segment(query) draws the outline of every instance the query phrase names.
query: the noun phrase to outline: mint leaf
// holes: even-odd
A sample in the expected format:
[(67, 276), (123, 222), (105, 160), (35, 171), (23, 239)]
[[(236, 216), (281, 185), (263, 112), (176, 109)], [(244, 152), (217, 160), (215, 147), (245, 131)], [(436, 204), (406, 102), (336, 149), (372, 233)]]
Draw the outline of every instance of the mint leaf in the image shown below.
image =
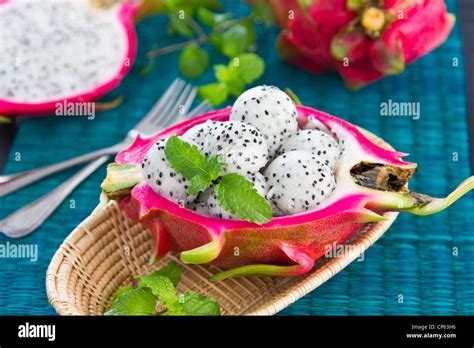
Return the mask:
[(206, 190), (212, 183), (211, 177), (208, 175), (196, 175), (189, 180), (188, 194), (193, 195)]
[(240, 218), (245, 220), (259, 224), (263, 224), (271, 221), (272, 216), (272, 212), (271, 208), (265, 199), (257, 193), (251, 182), (250, 182), (243, 177), (235, 173), (229, 173), (224, 176), (216, 186), (215, 190), (217, 199), (222, 207), (229, 212), (235, 214)]
[(186, 77), (191, 78), (196, 78), (204, 73), (208, 66), (209, 60), (209, 56), (207, 52), (203, 49), (195, 45), (190, 45), (185, 48), (182, 52), (179, 59), (179, 69), (181, 73)]
[(168, 31), (171, 33), (175, 33), (187, 38), (191, 38), (194, 34), (193, 30), (191, 28), (187, 22), (186, 20), (180, 18), (178, 14), (176, 13), (171, 13), (169, 16), (170, 20), (169, 22)]
[(152, 293), (162, 304), (168, 308), (174, 308), (179, 305), (178, 298), (176, 294), (176, 289), (170, 279), (164, 276), (150, 274), (152, 275), (147, 275), (138, 277), (139, 281), (138, 286), (140, 288), (145, 288), (149, 289)]
[(244, 53), (230, 60), (228, 65), (219, 64), (214, 66), (215, 74), (217, 80), (225, 83), (229, 92), (233, 96), (238, 97), (245, 90), (245, 85), (253, 82), (262, 76), (265, 68), (264, 60), (256, 54), (252, 53)]
[(156, 270), (149, 274), (149, 276), (163, 276), (169, 278), (172, 283), (176, 287), (180, 281), (181, 277), (181, 270), (179, 266), (174, 262), (170, 262), (168, 265), (160, 269)]
[(232, 14), (228, 13), (221, 14), (217, 13), (215, 13), (205, 8), (198, 8), (197, 12), (197, 16), (200, 22), (210, 27), (213, 27), (226, 21), (232, 18)]
[(112, 303), (109, 310), (103, 314), (105, 315), (137, 316), (150, 315), (156, 315), (156, 299), (150, 289), (144, 288), (128, 288), (119, 290), (116, 299)]
[(221, 315), (219, 303), (211, 297), (201, 295), (193, 291), (190, 291), (180, 296), (179, 297), (181, 303), (182, 301), (183, 309), (186, 315), (205, 316), (217, 316)]
[(203, 100), (207, 100), (214, 106), (220, 105), (225, 102), (228, 97), (229, 92), (228, 88), (226, 84), (221, 82), (213, 83), (199, 87), (198, 92), (199, 97)]
[(222, 37), (221, 48), (223, 54), (230, 58), (237, 56), (245, 51), (248, 45), (248, 31), (246, 27), (241, 24), (237, 24), (227, 29), (222, 33)]
[(227, 65), (221, 64), (217, 64), (212, 68), (214, 68), (215, 76), (217, 80), (223, 82), (227, 82), (232, 79), (231, 72)]
[(261, 57), (254, 53), (244, 53), (233, 59), (230, 64), (230, 68), (235, 70), (235, 74), (239, 76), (246, 84), (250, 84), (261, 77), (265, 69), (265, 65), (264, 61)]
[(220, 175), (226, 164), (225, 159), (223, 155), (215, 155), (208, 159), (208, 166), (209, 174), (212, 180), (216, 180)]
[(184, 176), (188, 180), (197, 175), (208, 175), (207, 170), (207, 159), (196, 147), (183, 141), (176, 136), (171, 136), (166, 143), (165, 152), (166, 158), (172, 168), (176, 171)]
[(166, 157), (172, 168), (189, 180), (188, 194), (195, 194), (205, 190), (211, 185), (213, 180), (217, 179), (225, 164), (220, 157), (215, 156), (208, 160), (196, 147), (183, 141), (176, 136), (172, 136), (167, 142), (165, 150)]
[[(220, 315), (219, 303), (215, 301), (212, 297), (202, 296), (195, 292), (191, 291), (178, 296), (176, 292), (176, 287), (180, 280), (181, 274), (181, 270), (176, 263), (169, 263), (166, 267), (157, 270), (147, 275), (134, 277), (138, 280), (138, 288), (127, 286), (121, 288), (117, 291), (114, 299), (109, 309), (104, 315), (155, 315), (160, 314), (168, 316), (185, 315)], [(157, 301), (164, 310), (157, 314)]]

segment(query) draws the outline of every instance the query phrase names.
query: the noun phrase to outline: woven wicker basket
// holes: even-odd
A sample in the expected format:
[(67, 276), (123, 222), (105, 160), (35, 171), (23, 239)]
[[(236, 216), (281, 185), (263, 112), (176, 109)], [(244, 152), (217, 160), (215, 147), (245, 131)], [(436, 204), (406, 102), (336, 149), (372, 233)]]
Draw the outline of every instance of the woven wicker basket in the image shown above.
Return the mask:
[[(149, 232), (138, 223), (132, 221), (123, 214), (115, 202), (110, 202), (106, 207), (86, 219), (67, 237), (54, 256), (47, 271), (46, 280), (48, 299), (60, 315), (102, 315), (112, 300), (116, 291), (120, 287), (130, 283), (132, 276), (147, 273), (172, 261), (177, 262), (183, 270), (181, 282), (177, 291), (187, 291), (192, 289), (215, 298), (220, 303), (222, 315), (273, 315), (324, 283), (349, 264), (381, 237), (397, 217), (398, 213), (391, 212), (385, 213), (386, 221), (368, 224), (359, 230), (346, 244), (352, 244), (343, 255), (330, 258), (323, 258), (316, 262), (314, 269), (304, 276), (290, 278), (282, 277), (247, 277), (231, 278), (214, 284), (208, 280), (210, 276), (223, 270), (211, 265), (186, 265), (180, 262), (179, 257), (169, 254), (156, 265), (148, 265), (151, 254), (151, 238)], [(368, 137), (385, 147), (390, 148), (390, 146), (366, 131)]]

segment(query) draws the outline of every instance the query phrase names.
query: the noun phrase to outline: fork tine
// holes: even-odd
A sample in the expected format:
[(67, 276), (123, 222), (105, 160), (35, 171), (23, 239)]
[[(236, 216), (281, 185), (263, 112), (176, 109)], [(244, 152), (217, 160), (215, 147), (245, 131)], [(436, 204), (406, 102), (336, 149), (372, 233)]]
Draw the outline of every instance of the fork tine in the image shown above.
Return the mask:
[(158, 119), (154, 127), (157, 128), (161, 128), (170, 123), (174, 123), (174, 118), (179, 116), (180, 106), (185, 114), (187, 112), (195, 97), (196, 93), (196, 89), (192, 85), (188, 84), (184, 89), (176, 102), (170, 110), (166, 110), (166, 112), (162, 118)]
[(204, 100), (197, 106), (193, 109), (187, 114), (185, 115), (187, 119), (188, 118), (189, 118), (197, 116), (203, 114), (212, 110), (212, 107), (207, 100)]
[(165, 92), (154, 105), (144, 118), (138, 122), (134, 128), (139, 131), (146, 127), (146, 126), (155, 115), (160, 112), (160, 111), (168, 101), (168, 100), (173, 94), (175, 90), (179, 89), (184, 81), (178, 78), (176, 78), (168, 88)]
[(166, 101), (166, 102), (163, 106), (154, 116), (149, 119), (149, 123), (148, 126), (151, 127), (155, 128), (160, 124), (160, 120), (161, 120), (168, 115), (177, 102), (183, 92), (184, 82), (181, 84), (179, 84), (179, 89), (173, 91), (170, 96)]

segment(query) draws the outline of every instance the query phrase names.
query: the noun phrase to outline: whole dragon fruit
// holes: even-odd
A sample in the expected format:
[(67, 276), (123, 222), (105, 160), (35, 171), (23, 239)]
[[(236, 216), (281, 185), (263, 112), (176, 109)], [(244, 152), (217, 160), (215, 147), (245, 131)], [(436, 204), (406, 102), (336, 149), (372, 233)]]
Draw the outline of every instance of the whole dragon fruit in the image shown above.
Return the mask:
[[(187, 206), (180, 205), (158, 193), (142, 177), (142, 163), (152, 147), (158, 142), (173, 135), (183, 136), (188, 130), (193, 129), (193, 137), (211, 125), (220, 122), (228, 122), (232, 115), (230, 107), (200, 116), (174, 126), (148, 139), (137, 138), (131, 146), (118, 154), (102, 186), (104, 193), (117, 200), (125, 213), (148, 228), (153, 238), (154, 257), (159, 258), (169, 252), (180, 252), (181, 261), (191, 264), (210, 263), (228, 269), (212, 278), (218, 280), (231, 276), (263, 275), (296, 276), (308, 272), (318, 258), (324, 255), (328, 248), (341, 244), (349, 238), (365, 223), (384, 220), (381, 214), (386, 211), (398, 211), (421, 215), (431, 215), (446, 208), (474, 188), (474, 177), (469, 178), (444, 199), (434, 198), (408, 190), (407, 183), (416, 171), (416, 164), (402, 161), (403, 153), (387, 150), (378, 146), (362, 134), (357, 127), (341, 119), (305, 106), (296, 106), (298, 129), (310, 128), (323, 130), (337, 141), (340, 152), (337, 167), (333, 172), (325, 163), (320, 161), (314, 151), (291, 149), (276, 158), (261, 171), (267, 176), (263, 181), (259, 174), (252, 181), (255, 189), (266, 196), (275, 210), (271, 221), (260, 225), (230, 216), (216, 206), (212, 188), (200, 193), (196, 201)], [(211, 208), (206, 202), (213, 204)]]
[(407, 65), (439, 46), (446, 40), (455, 22), (454, 16), (448, 13), (444, 0), (312, 0), (304, 1), (288, 0), (282, 1), (265, 0), (272, 6), (278, 23), (283, 27), (277, 42), (277, 48), (280, 55), (285, 61), (315, 73), (338, 71), (345, 81), (347, 86), (354, 89), (362, 87), (387, 75), (400, 74)]
[(53, 113), (57, 108), (57, 103), (79, 103), (93, 101), (117, 86), (130, 69), (136, 54), (136, 35), (132, 19), (138, 8), (138, 3), (130, 0), (117, 1), (91, 0), (58, 1), (0, 0), (0, 38), (2, 54), (0, 56), (0, 115), (32, 115)]

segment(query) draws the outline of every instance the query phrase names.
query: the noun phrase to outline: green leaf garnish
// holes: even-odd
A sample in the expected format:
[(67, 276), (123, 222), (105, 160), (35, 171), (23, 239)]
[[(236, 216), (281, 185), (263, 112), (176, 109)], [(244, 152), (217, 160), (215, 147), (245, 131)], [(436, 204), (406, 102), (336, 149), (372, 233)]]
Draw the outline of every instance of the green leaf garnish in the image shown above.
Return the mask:
[(215, 27), (215, 26), (224, 22), (232, 18), (232, 14), (228, 13), (222, 13), (224, 14), (216, 13), (215, 13), (205, 8), (198, 8), (197, 12), (197, 16), (200, 22), (210, 27)]
[(119, 290), (117, 297), (112, 303), (110, 309), (103, 314), (108, 315), (133, 316), (156, 315), (155, 305), (156, 307), (156, 299), (150, 289), (146, 288), (130, 288), (130, 287), (124, 290)]
[(171, 136), (166, 143), (165, 154), (168, 161), (173, 169), (184, 176), (185, 178), (190, 179), (195, 176), (200, 175), (207, 175), (207, 160), (205, 156), (199, 152), (199, 151), (195, 146), (183, 141), (176, 136)]
[(189, 184), (188, 193), (192, 195), (202, 192), (209, 188), (212, 183), (211, 177), (208, 175), (197, 175), (189, 179)]
[(169, 16), (170, 20), (168, 28), (169, 33), (172, 34), (177, 34), (187, 38), (191, 38), (192, 37), (194, 32), (193, 31), (186, 20), (182, 19), (179, 14), (175, 13), (171, 13)]
[(188, 315), (203, 316), (217, 316), (221, 315), (219, 303), (211, 297), (201, 295), (193, 291), (190, 291), (182, 295), (180, 295), (179, 300), (183, 305), (184, 312)]
[[(155, 315), (160, 314), (169, 316), (184, 315), (220, 315), (220, 308), (219, 303), (209, 296), (204, 296), (192, 291), (177, 295), (176, 288), (179, 282), (181, 270), (176, 263), (170, 263), (165, 267), (155, 271), (147, 275), (134, 277), (139, 280), (137, 289), (130, 286), (126, 286), (118, 290), (115, 297), (109, 309), (104, 315)], [(157, 305), (159, 303), (160, 313), (157, 313)]]
[(173, 136), (168, 139), (165, 150), (166, 158), (173, 169), (189, 180), (190, 184), (188, 190), (188, 194), (194, 194), (206, 190), (219, 175), (225, 164), (223, 161), (216, 158), (212, 158), (209, 160), (194, 146), (183, 141), (176, 136)]
[[(193, 145), (187, 143), (175, 136), (173, 136), (168, 139), (165, 150), (166, 157), (171, 167), (186, 178), (189, 182), (188, 193), (192, 195), (202, 192), (209, 188), (216, 179), (218, 179), (225, 166), (224, 158), (220, 155), (212, 157), (208, 159)], [(254, 188), (252, 183), (238, 174), (234, 173), (230, 173), (223, 176), (215, 188), (216, 195), (219, 202), (223, 208), (242, 219), (259, 224), (262, 224), (270, 221), (272, 217), (272, 212), (271, 208), (267, 202)]]
[[(177, 286), (181, 279), (181, 270), (177, 264), (171, 261), (168, 265), (160, 269), (156, 270), (148, 275), (153, 277), (156, 276), (163, 276), (169, 278), (175, 287)], [(143, 277), (137, 277), (140, 279)]]
[(152, 293), (160, 302), (164, 306), (169, 310), (179, 310), (180, 305), (177, 296), (175, 287), (169, 278), (159, 275), (148, 275), (139, 277), (140, 280), (138, 284), (138, 288), (146, 288), (150, 289)]
[(196, 78), (204, 73), (208, 66), (209, 60), (209, 56), (207, 52), (203, 49), (195, 45), (190, 45), (185, 48), (182, 52), (179, 59), (179, 69), (181, 73), (186, 77), (191, 78)]
[(259, 224), (263, 224), (271, 221), (272, 215), (272, 209), (264, 198), (260, 195), (257, 192), (251, 183), (243, 177), (235, 173), (229, 173), (224, 176), (216, 186), (215, 191), (218, 202), (224, 209), (238, 216), (239, 218)]
[(227, 84), (221, 82), (217, 82), (198, 87), (198, 93), (199, 97), (203, 100), (208, 100), (212, 105), (216, 106), (224, 103), (228, 97), (229, 91)]
[(231, 27), (224, 31), (222, 35), (222, 44), (221, 49), (223, 54), (230, 58), (235, 57), (242, 53), (246, 50), (248, 43), (248, 31), (246, 27), (242, 24), (238, 24)]
[(216, 105), (222, 104), (227, 98), (229, 94), (237, 98), (244, 90), (246, 85), (252, 83), (261, 77), (265, 69), (265, 63), (261, 57), (254, 53), (244, 53), (230, 60), (228, 65), (219, 64), (214, 66), (214, 69), (216, 78), (219, 82), (199, 87), (199, 96), (203, 99), (207, 99), (211, 104)]
[(265, 69), (265, 65), (264, 61), (261, 57), (254, 53), (244, 53), (233, 59), (233, 61), (229, 65), (229, 69), (233, 70), (237, 76), (243, 80), (245, 84), (249, 84), (253, 82), (261, 77)]
[[(166, 13), (169, 18), (168, 29), (169, 33), (187, 37), (185, 41), (154, 49), (148, 52), (147, 57), (151, 59), (177, 51), (182, 51), (179, 60), (179, 69), (182, 75), (188, 78), (197, 78), (207, 70), (209, 63), (209, 55), (206, 46), (212, 45), (219, 52), (230, 59), (228, 66), (220, 64), (213, 67), (216, 72), (217, 81), (199, 87), (199, 97), (210, 102), (214, 106), (222, 104), (227, 100), (229, 96), (238, 97), (245, 89), (246, 85), (253, 82), (261, 76), (265, 67), (262, 59), (256, 55), (242, 56), (256, 51), (256, 23), (264, 23), (267, 27), (272, 23), (273, 15), (271, 8), (264, 0), (253, 1), (251, 14), (235, 19), (231, 13), (218, 13), (213, 11), (222, 9), (222, 4), (217, 0), (149, 0), (141, 7), (152, 13)], [(153, 70), (154, 61), (150, 60), (150, 64), (142, 70), (141, 74), (146, 74)], [(236, 71), (230, 66), (240, 59), (243, 60), (240, 71)], [(143, 12), (140, 18), (144, 17)], [(248, 63), (244, 60), (248, 58)]]

